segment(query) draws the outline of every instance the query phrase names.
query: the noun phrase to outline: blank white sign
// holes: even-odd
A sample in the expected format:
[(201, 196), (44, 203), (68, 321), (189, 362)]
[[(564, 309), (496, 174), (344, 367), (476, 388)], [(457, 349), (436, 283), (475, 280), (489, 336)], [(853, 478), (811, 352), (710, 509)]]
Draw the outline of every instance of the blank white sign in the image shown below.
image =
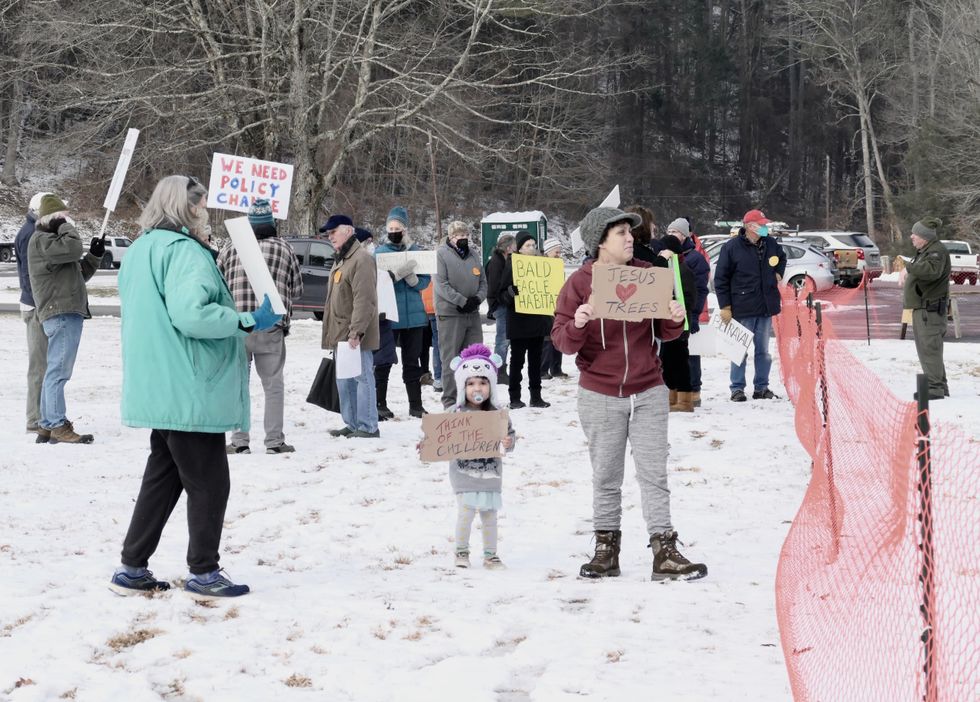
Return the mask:
[(225, 225), (238, 255), (249, 282), (259, 302), (268, 294), (274, 311), (278, 314), (286, 314), (286, 308), (270, 272), (262, 252), (247, 217), (241, 217), (226, 220)]

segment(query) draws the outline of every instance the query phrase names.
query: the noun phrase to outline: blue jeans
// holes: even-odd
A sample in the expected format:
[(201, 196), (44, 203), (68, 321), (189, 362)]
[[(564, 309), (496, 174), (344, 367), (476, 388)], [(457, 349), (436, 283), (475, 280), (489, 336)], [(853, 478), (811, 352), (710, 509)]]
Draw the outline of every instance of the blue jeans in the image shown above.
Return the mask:
[[(768, 388), (770, 371), (772, 359), (768, 351), (772, 325), (772, 318), (768, 316), (756, 316), (736, 320), (753, 332), (754, 352), (754, 390), (763, 391)], [(730, 373), (730, 390), (733, 392), (737, 390), (744, 390), (746, 383), (745, 379), (747, 358), (739, 365), (732, 363)]]
[(342, 418), (349, 429), (373, 433), (378, 430), (378, 418), (376, 389), (374, 372), (373, 351), (361, 350), (361, 374), (353, 378), (337, 379), (337, 384)]
[(83, 326), (83, 317), (78, 314), (69, 313), (54, 316), (41, 323), (48, 340), (47, 364), (41, 390), (40, 407), (40, 426), (47, 429), (53, 429), (67, 422), (64, 387), (72, 375)]
[(700, 392), (702, 384), (701, 380), (702, 378), (701, 359), (700, 355), (690, 355), (688, 359), (692, 392)]
[(432, 334), (432, 350), (433, 376), (435, 380), (441, 380), (442, 374), (442, 368), (439, 344), (437, 320), (435, 316), (429, 316), (429, 322)]
[(507, 337), (507, 308), (501, 306), (495, 310), (496, 324), (496, 330), (494, 351), (502, 360), (503, 364), (507, 364), (507, 354), (511, 343)]

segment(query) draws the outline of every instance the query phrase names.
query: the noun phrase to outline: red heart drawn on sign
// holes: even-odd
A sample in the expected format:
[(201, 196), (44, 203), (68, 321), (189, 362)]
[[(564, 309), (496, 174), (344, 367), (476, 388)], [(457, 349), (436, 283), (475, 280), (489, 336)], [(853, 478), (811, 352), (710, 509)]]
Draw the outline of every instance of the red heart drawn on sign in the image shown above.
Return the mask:
[(616, 293), (621, 302), (624, 302), (636, 293), (637, 287), (636, 283), (632, 283), (627, 286), (620, 284), (616, 284)]

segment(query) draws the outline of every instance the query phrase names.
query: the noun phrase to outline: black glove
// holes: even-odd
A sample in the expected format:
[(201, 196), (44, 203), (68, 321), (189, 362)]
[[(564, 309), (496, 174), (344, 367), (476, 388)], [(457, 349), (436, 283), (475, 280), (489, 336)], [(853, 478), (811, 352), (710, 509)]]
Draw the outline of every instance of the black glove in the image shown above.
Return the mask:
[(100, 237), (96, 237), (92, 239), (90, 246), (90, 253), (95, 256), (101, 258), (105, 253), (106, 248), (104, 240)]
[(488, 310), (486, 317), (488, 321), (495, 321), (495, 311), (491, 309), (492, 310)]
[(512, 296), (516, 298), (519, 294), (519, 288), (515, 285), (511, 285), (510, 287), (509, 285), (509, 290)]
[(57, 233), (61, 225), (66, 224), (66, 219), (62, 217), (58, 217), (49, 221), (44, 230), (53, 233)]
[(480, 301), (479, 297), (475, 296), (471, 296), (463, 306), (457, 306), (457, 309), (462, 313), (469, 313), (474, 311), (478, 309), (480, 305)]

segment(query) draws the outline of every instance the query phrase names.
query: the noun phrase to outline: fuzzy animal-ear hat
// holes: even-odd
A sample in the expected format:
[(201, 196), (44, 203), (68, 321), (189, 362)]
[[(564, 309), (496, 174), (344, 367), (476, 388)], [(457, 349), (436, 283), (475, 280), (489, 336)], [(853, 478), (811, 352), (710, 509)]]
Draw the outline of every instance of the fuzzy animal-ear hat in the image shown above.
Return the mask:
[(502, 364), (502, 358), (483, 344), (473, 344), (464, 349), (461, 354), (451, 361), (450, 368), (454, 371), (457, 393), (456, 408), (464, 406), (466, 402), (465, 388), (467, 379), (474, 377), (483, 377), (488, 380), (490, 387), (490, 396), (491, 404), (495, 407), (502, 407), (498, 397), (497, 386), (497, 380), (498, 370)]

